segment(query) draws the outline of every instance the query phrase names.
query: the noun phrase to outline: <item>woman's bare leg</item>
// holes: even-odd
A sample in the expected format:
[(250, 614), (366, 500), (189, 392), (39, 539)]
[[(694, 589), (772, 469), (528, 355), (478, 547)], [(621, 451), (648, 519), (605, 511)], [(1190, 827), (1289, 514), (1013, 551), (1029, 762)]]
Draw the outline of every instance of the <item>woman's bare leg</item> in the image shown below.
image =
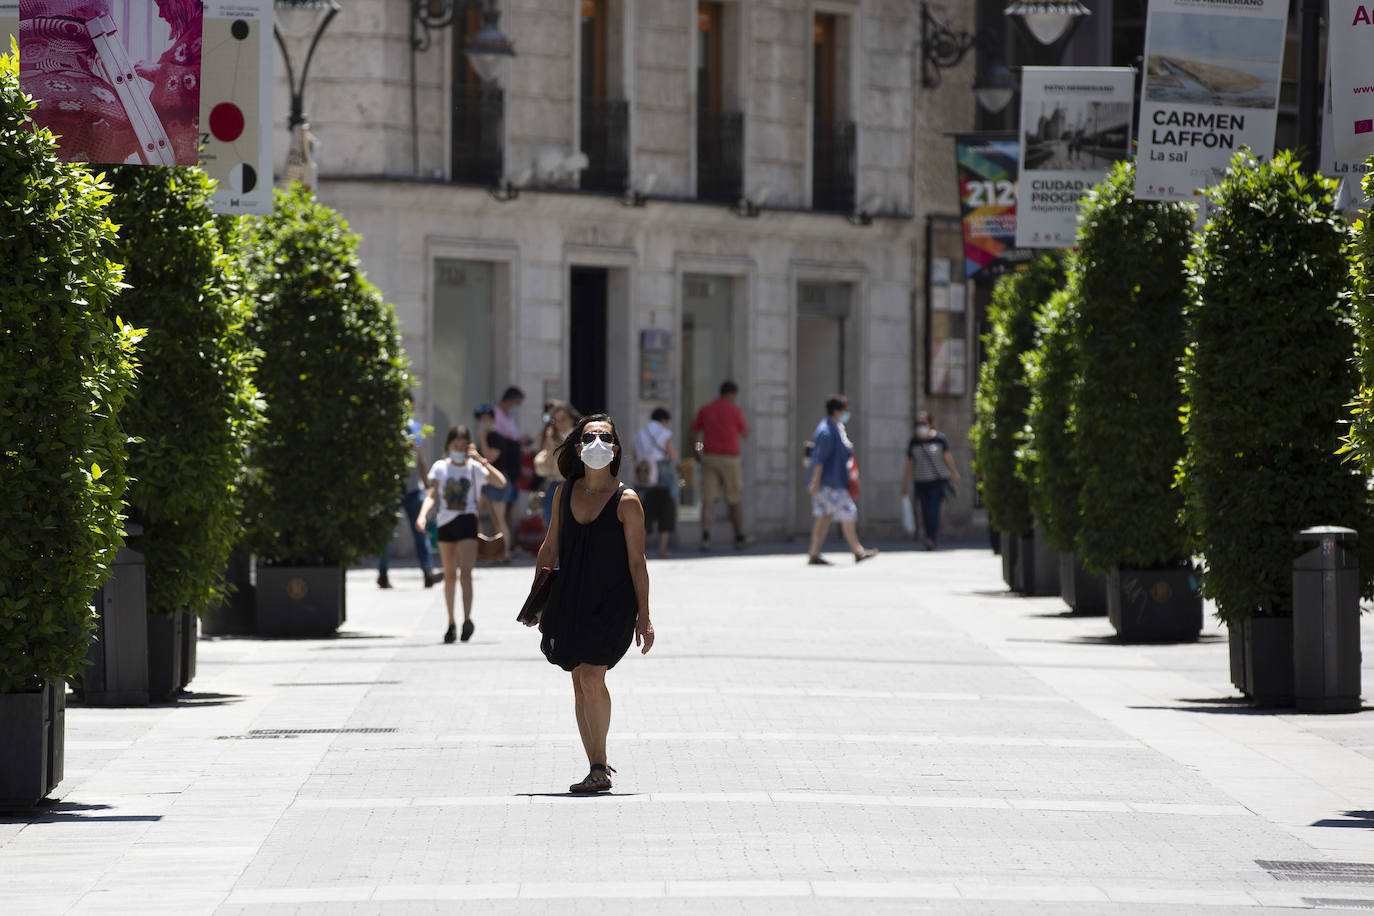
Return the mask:
[(574, 669), (574, 677), (580, 679), (582, 699), (582, 717), (586, 730), (583, 734), (583, 741), (589, 764), (606, 764), (606, 745), (611, 715), (611, 698), (605, 684), (606, 666), (583, 664)]
[[(470, 619), (473, 600), (472, 571), (476, 560), (478, 543), (476, 539), (468, 539), (455, 543), (458, 569), (458, 577), (461, 588), (464, 621)], [(448, 580), (446, 575), (446, 590), (451, 593), (452, 589), (448, 585)]]
[(455, 625), (455, 588), (456, 584), (459, 548), (459, 542), (451, 542), (441, 541), (439, 545), (442, 567), (444, 571), (444, 593), (449, 625)]
[(814, 559), (820, 555), (821, 549), (831, 524), (832, 516), (827, 515), (815, 518), (811, 535), (809, 556)]
[(585, 751), (590, 759), (591, 751), (590, 734), (587, 723), (585, 712), (585, 700), (582, 682), (578, 669), (572, 673), (575, 703), (575, 712), (579, 734)]
[(857, 533), (856, 523), (852, 521), (841, 522), (841, 529), (844, 537), (853, 553), (857, 555), (864, 553), (865, 549), (858, 538)]

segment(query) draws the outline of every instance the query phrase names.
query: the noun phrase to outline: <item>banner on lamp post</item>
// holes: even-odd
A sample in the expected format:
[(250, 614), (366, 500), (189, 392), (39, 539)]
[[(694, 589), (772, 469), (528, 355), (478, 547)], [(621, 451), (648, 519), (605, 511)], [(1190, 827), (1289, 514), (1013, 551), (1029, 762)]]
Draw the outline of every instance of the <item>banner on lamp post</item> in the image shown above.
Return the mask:
[(1329, 77), (1327, 118), (1331, 123), (1332, 154), (1336, 159), (1362, 162), (1374, 154), (1374, 3), (1351, 0), (1330, 0), (1328, 19), (1329, 27), (1327, 56)]
[(1367, 158), (1347, 159), (1339, 157), (1334, 135), (1337, 122), (1333, 115), (1333, 92), (1332, 88), (1334, 60), (1328, 53), (1327, 65), (1325, 104), (1323, 110), (1320, 159), (1320, 172), (1341, 181), (1337, 201), (1338, 208), (1347, 212), (1368, 211), (1371, 202), (1364, 192), (1363, 181), (1369, 171)]
[(31, 116), (36, 125), (49, 128), (58, 138), (56, 153), (61, 160), (100, 164), (195, 165), (198, 161), (203, 7), (198, 0), (125, 0), (19, 0), (20, 87), (36, 101)]
[(1080, 200), (1088, 190), (1103, 180), (1112, 164), (1129, 156), (1135, 70), (1128, 68), (1025, 67), (1022, 72), (1022, 101), (1020, 123), (1020, 173), (1015, 244), (1022, 247), (1043, 248), (1069, 247), (1075, 244)]
[(273, 0), (211, 0), (205, 5), (200, 124), (201, 142), (200, 165), (218, 183), (211, 208), (220, 213), (271, 214), (273, 205)]
[(1196, 192), (1222, 177), (1235, 153), (1243, 147), (1264, 158), (1273, 150), (1283, 49), (1289, 0), (1154, 0), (1149, 5), (1139, 131), (1136, 197), (1149, 200), (1191, 200)]
[(965, 277), (972, 277), (1012, 254), (1016, 239), (1019, 146), (1014, 134), (1007, 132), (985, 132), (955, 135), (961, 210), (962, 231), (965, 253)]

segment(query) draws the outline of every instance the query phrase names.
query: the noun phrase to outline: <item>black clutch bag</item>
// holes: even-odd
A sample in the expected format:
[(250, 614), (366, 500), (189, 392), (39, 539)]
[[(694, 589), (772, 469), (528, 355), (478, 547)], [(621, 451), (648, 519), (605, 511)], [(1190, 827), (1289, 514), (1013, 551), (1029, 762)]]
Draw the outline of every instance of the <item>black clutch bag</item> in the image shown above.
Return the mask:
[(532, 624), (539, 623), (551, 600), (553, 588), (557, 575), (557, 570), (549, 567), (541, 567), (536, 575), (529, 595), (517, 616), (517, 621), (523, 624)]

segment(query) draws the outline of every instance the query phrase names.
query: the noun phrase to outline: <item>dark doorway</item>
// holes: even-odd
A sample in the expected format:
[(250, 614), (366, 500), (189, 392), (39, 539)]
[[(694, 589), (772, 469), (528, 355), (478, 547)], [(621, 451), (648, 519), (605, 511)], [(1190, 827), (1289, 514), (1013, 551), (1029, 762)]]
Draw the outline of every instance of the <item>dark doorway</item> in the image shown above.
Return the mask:
[(572, 267), (570, 279), (569, 394), (572, 404), (583, 413), (605, 412), (606, 407), (607, 309), (608, 271), (604, 268)]

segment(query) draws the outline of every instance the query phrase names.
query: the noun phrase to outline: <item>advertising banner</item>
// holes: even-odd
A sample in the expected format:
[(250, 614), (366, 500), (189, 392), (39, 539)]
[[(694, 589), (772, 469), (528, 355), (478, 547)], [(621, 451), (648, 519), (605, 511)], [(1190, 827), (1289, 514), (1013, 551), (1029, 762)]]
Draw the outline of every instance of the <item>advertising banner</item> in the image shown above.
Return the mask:
[(1336, 121), (1333, 117), (1332, 69), (1335, 64), (1328, 54), (1325, 102), (1323, 113), (1320, 159), (1320, 171), (1325, 175), (1339, 179), (1341, 183), (1337, 204), (1342, 211), (1368, 211), (1370, 203), (1363, 190), (1363, 181), (1368, 172), (1367, 159), (1344, 160), (1338, 156), (1334, 137)]
[(1140, 114), (1136, 197), (1151, 200), (1191, 200), (1195, 191), (1218, 181), (1234, 154), (1244, 146), (1260, 157), (1272, 155), (1289, 0), (1154, 0), (1149, 5), (1144, 76)]
[(58, 136), (57, 156), (67, 161), (109, 164), (194, 165), (198, 162), (202, 23), (203, 8), (199, 0), (19, 0), (20, 87), (37, 101), (32, 119)]
[(1374, 3), (1351, 0), (1329, 0), (1328, 68), (1330, 75), (1328, 83), (1329, 115), (1332, 121), (1333, 154), (1338, 160), (1363, 161), (1374, 155)]
[(1086, 191), (1102, 181), (1111, 165), (1129, 157), (1135, 71), (1129, 68), (1024, 67), (1022, 73), (1022, 101), (1020, 121), (1021, 160), (1015, 244), (1026, 247), (1043, 248), (1071, 247), (1075, 243), (1078, 218), (1078, 202)]
[(1020, 147), (1013, 133), (989, 132), (957, 135), (955, 139), (965, 254), (965, 276), (971, 277), (988, 267), (1016, 244), (1017, 202), (1017, 177)]
[(202, 49), (202, 88), (200, 100), (201, 165), (218, 183), (213, 205), (216, 212), (270, 214), (273, 204), (273, 9), (272, 0), (211, 0), (205, 6)]

